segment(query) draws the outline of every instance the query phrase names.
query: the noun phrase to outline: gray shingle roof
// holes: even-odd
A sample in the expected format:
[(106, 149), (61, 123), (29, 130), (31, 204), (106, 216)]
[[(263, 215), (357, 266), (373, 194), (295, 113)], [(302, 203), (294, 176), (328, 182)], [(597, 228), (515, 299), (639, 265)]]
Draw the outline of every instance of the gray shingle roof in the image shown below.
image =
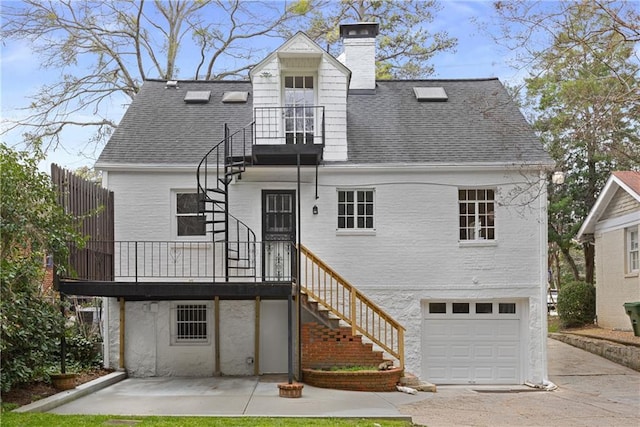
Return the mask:
[[(510, 99), (502, 84), (496, 79), (474, 80), (377, 81), (376, 95), (350, 95), (348, 105), (348, 160), (355, 163), (477, 163), (550, 163), (550, 158), (517, 107)], [(443, 87), (448, 97), (447, 102), (417, 102), (413, 87)]]
[[(444, 163), (448, 164), (483, 163), (521, 163), (550, 164), (550, 158), (516, 106), (511, 102), (505, 89), (497, 79), (472, 80), (378, 81), (375, 95), (350, 95), (348, 99), (348, 163)], [(228, 123), (232, 132), (245, 126), (252, 120), (252, 96), (246, 104), (221, 103), (223, 93), (230, 91), (251, 91), (251, 83), (247, 81), (194, 81), (180, 82), (178, 89), (165, 88), (165, 81), (150, 81), (145, 82), (100, 156), (97, 165), (158, 164), (196, 165), (209, 149), (223, 139), (224, 124)], [(447, 102), (417, 102), (413, 87), (443, 87), (449, 97)], [(183, 99), (187, 91), (211, 91), (210, 103), (205, 104), (186, 104)]]
[[(167, 88), (164, 81), (149, 80), (144, 83), (99, 157), (97, 166), (104, 164), (170, 164), (197, 165), (205, 154), (216, 144), (224, 138), (224, 124), (227, 123), (232, 132), (245, 126), (252, 121), (251, 95), (248, 103), (222, 103), (223, 92), (234, 91), (251, 91), (251, 83), (247, 81), (180, 81), (177, 89)], [(190, 104), (183, 102), (187, 91), (211, 91), (210, 102), (205, 104)]]

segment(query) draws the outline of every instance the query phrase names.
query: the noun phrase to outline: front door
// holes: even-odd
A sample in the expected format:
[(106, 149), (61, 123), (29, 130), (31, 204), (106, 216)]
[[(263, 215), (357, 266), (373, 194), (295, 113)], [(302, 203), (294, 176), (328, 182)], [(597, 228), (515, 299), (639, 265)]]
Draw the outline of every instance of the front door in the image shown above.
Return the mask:
[(294, 255), (294, 244), (296, 236), (295, 211), (295, 190), (263, 190), (262, 197), (263, 237), (263, 274), (264, 280), (273, 280), (277, 281), (290, 280), (292, 276)]

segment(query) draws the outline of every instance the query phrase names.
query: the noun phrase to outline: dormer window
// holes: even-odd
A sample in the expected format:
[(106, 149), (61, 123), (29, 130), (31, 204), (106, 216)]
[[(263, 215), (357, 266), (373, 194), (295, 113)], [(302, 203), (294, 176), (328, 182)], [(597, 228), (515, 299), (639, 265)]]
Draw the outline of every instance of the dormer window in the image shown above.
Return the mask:
[(284, 101), (285, 139), (287, 144), (314, 144), (315, 125), (314, 76), (286, 76), (284, 79)]

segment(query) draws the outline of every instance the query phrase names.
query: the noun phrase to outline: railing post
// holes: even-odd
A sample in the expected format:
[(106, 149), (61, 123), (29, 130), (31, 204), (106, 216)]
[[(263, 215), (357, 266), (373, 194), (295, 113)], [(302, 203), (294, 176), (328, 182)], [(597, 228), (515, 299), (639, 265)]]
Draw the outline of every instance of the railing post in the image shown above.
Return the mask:
[(135, 283), (138, 283), (138, 241), (136, 241), (135, 244), (134, 252), (135, 272)]
[(356, 304), (357, 292), (354, 286), (351, 288), (350, 297), (350, 322), (352, 331), (352, 335), (356, 335), (357, 334), (356, 323)]
[(401, 370), (402, 368), (403, 370), (405, 365), (404, 354), (404, 330), (401, 328), (397, 328), (398, 334), (398, 356)]

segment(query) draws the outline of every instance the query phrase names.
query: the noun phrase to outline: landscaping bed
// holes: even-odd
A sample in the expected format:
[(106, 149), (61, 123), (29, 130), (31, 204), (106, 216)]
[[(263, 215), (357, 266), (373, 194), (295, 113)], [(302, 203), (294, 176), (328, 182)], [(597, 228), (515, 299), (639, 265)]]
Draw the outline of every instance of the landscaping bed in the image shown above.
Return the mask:
[(394, 368), (387, 370), (361, 370), (357, 371), (343, 370), (326, 370), (305, 368), (303, 371), (303, 382), (312, 386), (326, 388), (345, 390), (358, 391), (381, 392), (396, 391), (396, 386), (403, 375), (403, 369), (399, 368)]
[[(11, 409), (28, 404), (55, 394), (59, 392), (52, 384), (44, 381), (36, 381), (15, 386), (13, 389), (6, 393), (2, 393), (1, 398), (3, 407), (8, 407)], [(97, 368), (84, 371), (77, 374), (76, 381), (76, 386), (83, 384), (113, 372), (102, 368)]]

